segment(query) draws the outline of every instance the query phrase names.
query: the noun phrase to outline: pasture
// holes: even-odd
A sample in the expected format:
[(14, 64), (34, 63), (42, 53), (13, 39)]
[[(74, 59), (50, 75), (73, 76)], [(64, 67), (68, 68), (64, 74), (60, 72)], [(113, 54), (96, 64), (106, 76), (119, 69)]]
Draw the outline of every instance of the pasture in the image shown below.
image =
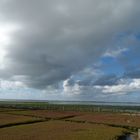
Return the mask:
[[(129, 113), (121, 112), (123, 113), (117, 112), (105, 111), (93, 111), (94, 108), (92, 106), (92, 111), (88, 110), (84, 111), (86, 107), (80, 110), (64, 110), (64, 108), (60, 109), (60, 105), (56, 110), (46, 109), (42, 109), (43, 105), (42, 103), (40, 108), (33, 108), (32, 104), (36, 103), (27, 103), (26, 107), (18, 108), (18, 104), (15, 106), (9, 104), (0, 108), (0, 140), (67, 140), (105, 140), (121, 140), (120, 136), (126, 135), (128, 133), (135, 133), (140, 126), (140, 120), (139, 111), (135, 114), (131, 112)], [(68, 105), (65, 109), (70, 107)]]

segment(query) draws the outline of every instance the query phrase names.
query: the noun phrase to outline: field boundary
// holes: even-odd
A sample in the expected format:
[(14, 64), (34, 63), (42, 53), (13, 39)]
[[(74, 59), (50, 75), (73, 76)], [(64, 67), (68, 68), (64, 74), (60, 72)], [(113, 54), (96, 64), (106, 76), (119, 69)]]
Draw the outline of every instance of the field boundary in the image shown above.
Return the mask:
[(96, 122), (86, 121), (82, 120), (84, 121), (76, 120), (63, 120), (69, 122), (82, 123), (94, 124), (103, 125), (114, 127), (124, 128), (128, 130), (130, 130), (134, 132), (136, 132), (139, 128), (140, 130), (140, 127), (126, 126), (128, 125), (124, 126), (126, 125), (120, 125), (105, 123), (100, 123)]
[(73, 118), (77, 116), (80, 116), (78, 115), (70, 115), (62, 117), (55, 118), (47, 117), (43, 117), (35, 115), (20, 114), (16, 113), (9, 112), (4, 114), (15, 115), (24, 116), (36, 118), (38, 118), (41, 120), (37, 120), (22, 122), (8, 124), (0, 125), (0, 128), (10, 127), (20, 125), (31, 124), (35, 123), (48, 121), (53, 120), (51, 121), (55, 120), (53, 121), (57, 120), (60, 121), (58, 120), (65, 121), (78, 123), (82, 123), (97, 124), (105, 125), (109, 126), (114, 127), (124, 128), (131, 131), (136, 132), (139, 128), (140, 130), (140, 127), (136, 127), (125, 125), (110, 124), (108, 123), (102, 123), (90, 121), (80, 120), (71, 120), (71, 118)]
[(49, 121), (50, 120), (45, 119), (47, 120), (35, 120), (22, 122), (12, 123), (1, 125), (0, 124), (0, 129), (10, 127), (22, 125), (25, 125), (37, 123)]

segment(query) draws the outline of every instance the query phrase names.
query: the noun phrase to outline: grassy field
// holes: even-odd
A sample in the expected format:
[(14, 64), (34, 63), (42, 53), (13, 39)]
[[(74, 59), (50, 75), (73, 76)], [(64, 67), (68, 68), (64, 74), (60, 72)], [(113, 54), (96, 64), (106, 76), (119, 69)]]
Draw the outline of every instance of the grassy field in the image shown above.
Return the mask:
[(23, 102), (15, 101), (17, 102), (13, 101), (0, 101), (0, 108), (11, 108), (16, 109), (14, 108), (19, 109), (41, 109), (59, 111), (69, 111), (92, 112), (115, 112), (119, 113), (117, 112), (123, 113), (121, 112), (126, 113), (135, 113), (140, 112), (140, 106), (118, 106), (102, 105), (86, 105), (70, 104), (50, 104), (46, 102)]
[(70, 116), (70, 118), (74, 116), (78, 116), (83, 114), (83, 113), (71, 111), (57, 111), (43, 110), (25, 110), (23, 111), (13, 111), (9, 112), (10, 114), (23, 115), (28, 116), (32, 116), (42, 118), (57, 119), (69, 118)]
[(16, 124), (18, 123), (31, 122), (32, 122), (40, 120), (39, 118), (24, 116), (12, 115), (10, 114), (0, 113), (0, 127), (7, 125), (13, 124), (17, 123)]
[(117, 136), (122, 135), (122, 132), (125, 131), (121, 128), (113, 128), (108, 126), (102, 125), (85, 124), (75, 123), (60, 121), (48, 121), (50, 122), (45, 122), (33, 124), (18, 126), (8, 128), (0, 129), (0, 139), (3, 140), (12, 140), (10, 139), (17, 140), (86, 140), (108, 140), (117, 139), (116, 135)]
[[(20, 109), (16, 103), (13, 107), (13, 104), (8, 104), (5, 106), (2, 105), (0, 109), (0, 140), (122, 140), (118, 137), (126, 133), (130, 133), (134, 130), (129, 128), (130, 127), (134, 128), (135, 132), (140, 126), (140, 120), (139, 109), (135, 114), (131, 112), (127, 113), (123, 112), (122, 113), (118, 112), (105, 111), (93, 111), (93, 107), (90, 109), (89, 105), (87, 111), (87, 106), (83, 107), (83, 110), (80, 105), (80, 111), (76, 107), (76, 111), (74, 106), (70, 106), (63, 108), (63, 106), (52, 105), (53, 110), (50, 110), (51, 104), (49, 109), (42, 109), (43, 105), (41, 102), (41, 109), (35, 107), (37, 103), (20, 103)], [(22, 109), (21, 104), (23, 105), (26, 104)], [(47, 106), (47, 102), (46, 104), (43, 106)], [(72, 107), (75, 109), (72, 111)]]
[(126, 126), (130, 126), (139, 127), (140, 129), (140, 116), (137, 114), (131, 114), (117, 113), (113, 114), (115, 113), (88, 113), (83, 115), (82, 115), (74, 117), (74, 118), (71, 119), (73, 120), (82, 121), (86, 121), (98, 123), (109, 124), (119, 125)]

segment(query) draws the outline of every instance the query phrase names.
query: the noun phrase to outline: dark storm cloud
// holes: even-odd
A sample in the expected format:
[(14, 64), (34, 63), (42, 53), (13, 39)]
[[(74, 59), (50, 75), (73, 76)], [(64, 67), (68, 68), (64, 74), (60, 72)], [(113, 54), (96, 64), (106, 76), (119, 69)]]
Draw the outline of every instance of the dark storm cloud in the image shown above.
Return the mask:
[(99, 75), (101, 76), (97, 75), (89, 75), (84, 78), (80, 80), (69, 79), (68, 81), (68, 85), (70, 86), (74, 86), (75, 82), (76, 83), (80, 86), (86, 86), (84, 87), (88, 86), (86, 87), (91, 86), (91, 87), (94, 86), (104, 86), (109, 85), (107, 86), (117, 85), (119, 83), (119, 79), (122, 77), (116, 77), (118, 76), (111, 74), (113, 75)]
[(139, 62), (140, 56), (140, 45), (139, 34), (137, 33), (131, 33), (124, 37), (124, 38), (121, 45), (129, 49), (117, 58), (118, 61), (124, 69), (124, 73), (122, 77), (122, 78), (131, 79), (140, 79), (140, 60)]
[[(68, 0), (52, 0), (54, 1), (46, 0), (9, 0), (5, 1), (0, 1), (0, 20), (3, 22), (16, 24), (20, 26), (20, 30), (12, 35), (12, 44), (8, 46), (6, 60), (7, 58), (7, 66), (5, 70), (4, 68), (5, 73), (7, 72), (10, 78), (17, 75), (21, 75), (27, 79), (23, 82), (30, 87), (43, 89), (48, 85), (54, 85), (59, 82), (69, 78), (72, 75), (77, 73), (86, 67), (94, 63), (104, 54), (106, 50), (112, 47), (113, 37), (118, 33), (127, 31), (128, 29), (132, 31), (139, 27), (140, 20), (137, 18), (139, 14), (139, 7), (140, 1), (136, 0), (135, 1), (129, 0), (106, 0), (108, 1), (100, 0), (90, 0), (86, 1), (82, 0), (76, 0), (72, 1)], [(113, 78), (109, 80), (106, 84), (114, 84)], [(105, 84), (105, 82), (101, 83), (99, 84)], [(129, 22), (133, 20), (133, 23)]]
[(93, 83), (95, 84), (93, 85), (106, 86), (104, 85), (109, 85), (109, 86), (118, 84), (119, 77), (118, 77), (115, 75), (105, 75), (101, 77)]
[(136, 70), (133, 70), (128, 72), (124, 74), (124, 77), (131, 78), (136, 78), (137, 79), (138, 78), (139, 80), (140, 76), (140, 69)]

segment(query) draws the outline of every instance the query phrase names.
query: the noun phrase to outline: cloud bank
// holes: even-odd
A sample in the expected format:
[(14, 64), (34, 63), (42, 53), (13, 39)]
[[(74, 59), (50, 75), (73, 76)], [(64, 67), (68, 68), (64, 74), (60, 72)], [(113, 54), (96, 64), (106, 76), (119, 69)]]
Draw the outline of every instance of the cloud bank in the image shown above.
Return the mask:
[[(25, 88), (33, 89), (47, 94), (55, 93), (56, 97), (68, 96), (71, 95), (71, 98), (75, 98), (83, 100), (90, 100), (92, 95), (92, 99), (104, 100), (105, 93), (118, 95), (120, 93), (129, 93), (138, 92), (139, 88), (135, 84), (139, 83), (139, 71), (133, 72), (134, 67), (137, 69), (140, 63), (135, 60), (139, 58), (139, 42), (140, 20), (138, 17), (140, 13), (139, 5), (140, 3), (138, 0), (89, 0), (86, 1), (82, 0), (56, 0), (52, 1), (48, 0), (32, 0), (28, 1), (14, 0), (2, 0), (0, 3), (0, 69), (1, 89), (5, 84), (3, 85), (4, 81), (8, 81), (7, 84), (12, 82), (13, 83), (12, 87)], [(103, 67), (108, 61), (101, 62), (101, 59), (107, 58), (116, 60), (124, 70), (118, 77), (118, 73), (106, 72)], [(124, 82), (122, 85), (121, 80), (128, 81), (125, 79), (130, 79), (131, 83)], [(110, 64), (109, 67), (113, 67)]]

